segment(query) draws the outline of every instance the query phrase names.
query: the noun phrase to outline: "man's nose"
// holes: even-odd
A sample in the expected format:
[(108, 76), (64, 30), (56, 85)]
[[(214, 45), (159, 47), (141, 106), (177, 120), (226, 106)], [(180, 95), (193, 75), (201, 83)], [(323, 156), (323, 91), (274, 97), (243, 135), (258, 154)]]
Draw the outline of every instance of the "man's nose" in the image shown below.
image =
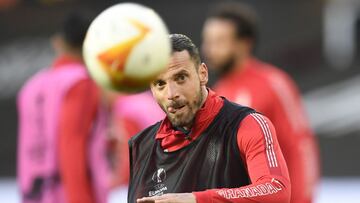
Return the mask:
[(170, 100), (174, 100), (178, 98), (179, 97), (178, 90), (176, 86), (177, 85), (173, 83), (169, 83), (167, 89), (167, 99)]

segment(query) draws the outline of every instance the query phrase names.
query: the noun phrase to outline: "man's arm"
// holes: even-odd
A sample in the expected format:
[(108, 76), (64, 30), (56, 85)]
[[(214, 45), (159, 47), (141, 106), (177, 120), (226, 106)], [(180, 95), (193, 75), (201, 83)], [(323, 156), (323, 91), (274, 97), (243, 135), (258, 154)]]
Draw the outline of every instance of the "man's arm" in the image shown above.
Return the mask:
[(67, 199), (69, 203), (80, 203), (84, 202), (91, 203), (95, 202), (94, 194), (90, 180), (88, 160), (88, 142), (91, 132), (92, 124), (96, 115), (97, 109), (99, 102), (99, 93), (93, 83), (89, 80), (84, 80), (75, 85), (67, 94), (62, 105), (59, 123), (59, 146), (60, 168), (60, 173)]
[(301, 95), (293, 80), (284, 73), (275, 74), (269, 74), (269, 91), (272, 103), (269, 105), (273, 111), (273, 115), (267, 115), (271, 120), (276, 128), (277, 136), (287, 163), (292, 184), (291, 202), (300, 202), (313, 199), (316, 185), (319, 179), (320, 171), (319, 149), (317, 145), (316, 138), (313, 134), (301, 100)]
[(196, 197), (197, 203), (214, 202), (229, 202), (229, 201), (238, 203), (263, 202), (272, 202), (276, 203), (289, 202), (290, 198), (290, 184), (287, 166), (278, 143), (274, 127), (270, 121), (265, 117), (257, 113), (247, 116), (241, 123), (238, 132), (238, 144), (242, 158), (246, 164), (251, 182), (251, 184), (240, 188), (232, 188), (214, 189), (193, 193)]

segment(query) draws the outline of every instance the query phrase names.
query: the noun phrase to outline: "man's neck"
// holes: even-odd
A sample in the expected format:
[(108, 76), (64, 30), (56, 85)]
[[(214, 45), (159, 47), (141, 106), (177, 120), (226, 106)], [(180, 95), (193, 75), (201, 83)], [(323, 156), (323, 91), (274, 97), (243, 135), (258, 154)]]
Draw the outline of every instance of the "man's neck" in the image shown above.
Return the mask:
[(238, 58), (240, 59), (236, 60), (234, 66), (235, 64), (235, 68), (232, 70), (236, 72), (241, 71), (243, 70), (248, 59), (248, 57), (241, 57), (243, 58)]
[(201, 89), (202, 97), (202, 101), (200, 107), (201, 109), (203, 107), (205, 102), (207, 99), (209, 92), (208, 94), (208, 89), (204, 86), (202, 86)]

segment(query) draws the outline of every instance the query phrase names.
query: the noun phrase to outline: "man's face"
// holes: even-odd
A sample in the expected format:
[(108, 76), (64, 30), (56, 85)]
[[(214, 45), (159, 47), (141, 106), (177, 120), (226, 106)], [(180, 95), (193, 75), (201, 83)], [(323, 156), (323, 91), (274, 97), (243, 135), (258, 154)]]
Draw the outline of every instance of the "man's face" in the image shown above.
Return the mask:
[(201, 107), (204, 98), (202, 90), (205, 86), (207, 82), (207, 69), (204, 63), (197, 67), (193, 61), (192, 61), (188, 52), (184, 50), (180, 52), (174, 52), (168, 65), (167, 70), (158, 76), (151, 84), (151, 90), (154, 97), (167, 116), (174, 127), (187, 127), (191, 126), (197, 112)]
[(234, 65), (236, 53), (238, 49), (238, 41), (236, 37), (236, 33), (234, 24), (230, 21), (221, 19), (214, 18), (210, 18), (205, 22), (202, 35), (203, 39), (202, 46), (202, 52), (207, 62), (212, 69), (218, 73), (226, 72), (230, 67), (230, 66)]

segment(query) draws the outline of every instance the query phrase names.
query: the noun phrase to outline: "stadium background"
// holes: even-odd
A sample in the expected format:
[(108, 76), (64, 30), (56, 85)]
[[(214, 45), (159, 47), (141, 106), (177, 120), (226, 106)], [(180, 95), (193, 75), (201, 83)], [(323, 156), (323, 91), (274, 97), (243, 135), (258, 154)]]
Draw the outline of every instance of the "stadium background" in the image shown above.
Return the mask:
[[(360, 0), (249, 0), (243, 1), (253, 6), (260, 16), (260, 40), (256, 52), (257, 56), (282, 68), (293, 77), (301, 89), (310, 119), (319, 140), (322, 163), (323, 186), (327, 184), (338, 184), (344, 190), (348, 190), (352, 187), (360, 188), (360, 150), (358, 146), (360, 142), (360, 10)], [(17, 92), (26, 79), (41, 68), (45, 67), (52, 61), (54, 54), (50, 47), (49, 38), (56, 30), (64, 15), (70, 11), (78, 10), (94, 15), (111, 5), (121, 1), (103, 0), (104, 1), (87, 0), (0, 0), (0, 153), (0, 191), (14, 187), (13, 183), (16, 173), (17, 118), (15, 98)], [(163, 17), (171, 33), (184, 33), (194, 40), (198, 46), (201, 42), (201, 30), (208, 8), (211, 4), (221, 1), (209, 0), (156, 0), (148, 1), (136, 1), (153, 8)], [(357, 199), (350, 202), (360, 202), (359, 194)]]

